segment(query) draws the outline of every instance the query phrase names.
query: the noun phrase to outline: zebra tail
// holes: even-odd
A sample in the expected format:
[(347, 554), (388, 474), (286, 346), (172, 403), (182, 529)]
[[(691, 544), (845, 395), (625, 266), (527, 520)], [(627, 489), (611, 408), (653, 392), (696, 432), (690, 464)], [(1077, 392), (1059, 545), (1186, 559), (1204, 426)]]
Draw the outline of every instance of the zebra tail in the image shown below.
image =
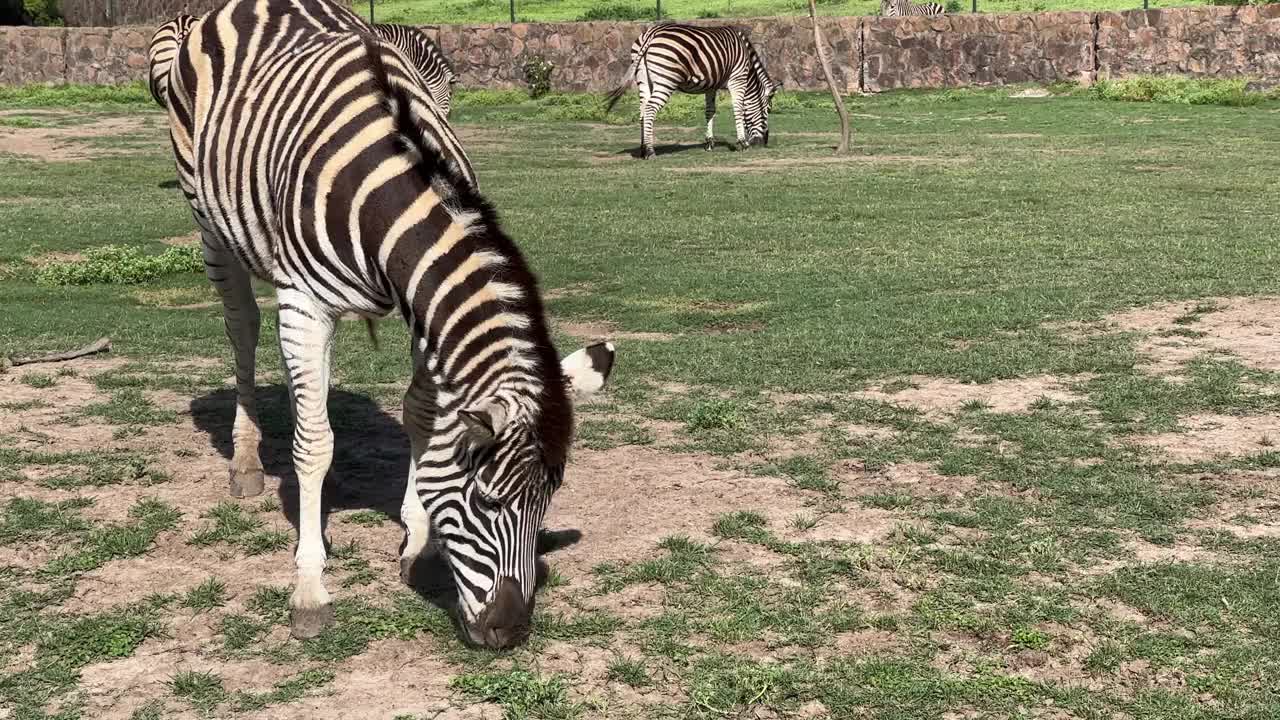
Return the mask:
[(610, 113), (616, 104), (627, 91), (629, 85), (629, 81), (633, 79), (638, 67), (639, 57), (632, 62), (623, 78), (620, 85), (608, 95), (608, 103), (605, 110), (606, 116)]

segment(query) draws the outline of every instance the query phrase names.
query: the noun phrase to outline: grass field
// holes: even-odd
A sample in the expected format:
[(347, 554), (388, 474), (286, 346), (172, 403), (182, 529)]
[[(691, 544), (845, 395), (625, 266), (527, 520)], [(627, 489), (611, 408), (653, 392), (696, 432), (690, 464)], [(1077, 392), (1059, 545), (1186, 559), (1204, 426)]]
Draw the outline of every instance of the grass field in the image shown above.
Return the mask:
[(966, 718), (1258, 720), (1280, 716), (1280, 414), (1280, 260), (1277, 256), (1276, 100), (1245, 107), (1109, 102), (1080, 93), (1024, 100), (1011, 90), (896, 93), (853, 99), (855, 152), (834, 158), (831, 112), (821, 96), (781, 95), (768, 149), (700, 151), (700, 100), (679, 101), (658, 125), (659, 159), (635, 161), (634, 103), (612, 119), (598, 115), (599, 98), (464, 93), (454, 116), (488, 194), (541, 277), (561, 350), (609, 337), (620, 353), (612, 389), (580, 410), (578, 444), (548, 523), (558, 534), (530, 645), (502, 655), (465, 648), (452, 630), (427, 564), (413, 590), (397, 582), (398, 504), (407, 451), (397, 409), (408, 366), (404, 329), (387, 321), (373, 350), (360, 323), (346, 323), (338, 341), (332, 415), (338, 437), (337, 484), (326, 487), (337, 625), (310, 642), (290, 641), (285, 622), (296, 502), (270, 292), (265, 291), (260, 377), (269, 494), (240, 502), (225, 495), (233, 389), (219, 306), (192, 258), (192, 224), (175, 184), (162, 118), (135, 88), (102, 105), (100, 92), (0, 92), (0, 356), (70, 349), (109, 334), (111, 354), (59, 364), (13, 368), (0, 376), (0, 717), (14, 718), (397, 718)]
[[(376, 0), (374, 14), (376, 21), (416, 24), (502, 23), (510, 21), (510, 0)], [(516, 0), (516, 19), (522, 22), (541, 22), (591, 20), (654, 20), (657, 4), (652, 0)], [(673, 19), (790, 16), (808, 14), (808, 0), (661, 0), (663, 15)], [(1076, 10), (1129, 10), (1142, 8), (1142, 0), (978, 0), (978, 12), (990, 13), (1033, 12)], [(879, 0), (819, 0), (817, 7), (821, 15), (878, 15), (880, 6)], [(1202, 4), (1193, 0), (1149, 0), (1149, 8), (1163, 8)], [(971, 12), (973, 0), (943, 0), (951, 12)], [(353, 7), (365, 17), (369, 14), (368, 0), (354, 0)]]

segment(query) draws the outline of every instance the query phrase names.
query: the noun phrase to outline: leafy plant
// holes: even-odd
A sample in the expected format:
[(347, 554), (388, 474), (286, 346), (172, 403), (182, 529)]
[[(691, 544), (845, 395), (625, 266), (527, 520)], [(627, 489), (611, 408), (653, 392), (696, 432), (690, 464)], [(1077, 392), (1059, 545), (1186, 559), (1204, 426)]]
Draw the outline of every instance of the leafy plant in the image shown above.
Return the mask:
[(522, 69), (529, 87), (529, 95), (533, 98), (538, 98), (551, 92), (551, 75), (555, 67), (555, 65), (540, 55), (531, 58), (524, 63)]
[(23, 0), (23, 6), (26, 14), (30, 16), (33, 24), (41, 26), (63, 26), (64, 22), (59, 9), (57, 0)]
[(87, 251), (85, 260), (51, 263), (39, 269), (35, 276), (36, 285), (48, 286), (100, 284), (138, 284), (171, 274), (204, 272), (203, 260), (198, 249), (190, 248), (172, 247), (157, 255), (145, 255), (139, 248), (132, 246), (125, 247), (109, 245)]
[(639, 6), (632, 4), (615, 2), (606, 4), (593, 6), (579, 16), (577, 21), (652, 21), (658, 18), (655, 5), (645, 6)]
[(1104, 100), (1202, 105), (1248, 106), (1256, 104), (1266, 99), (1268, 95), (1247, 89), (1248, 81), (1244, 79), (1205, 79), (1174, 76), (1139, 76), (1117, 80), (1103, 79), (1098, 81), (1091, 90), (1094, 97)]

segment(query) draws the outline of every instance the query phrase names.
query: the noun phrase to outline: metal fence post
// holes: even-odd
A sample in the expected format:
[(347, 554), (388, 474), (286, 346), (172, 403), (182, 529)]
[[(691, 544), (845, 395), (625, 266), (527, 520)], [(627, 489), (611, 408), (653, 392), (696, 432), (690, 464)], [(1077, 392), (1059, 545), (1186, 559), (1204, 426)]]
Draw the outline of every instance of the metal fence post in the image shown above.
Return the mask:
[(656, 9), (655, 20), (660, 20), (662, 17), (662, 9), (661, 0), (656, 0)]
[(369, 0), (369, 16), (370, 22), (372, 25), (375, 21), (374, 0)]
[(515, 0), (510, 0), (510, 21), (512, 24), (516, 23), (516, 19)]
[(978, 0), (972, 0), (972, 12), (977, 14), (978, 10)]

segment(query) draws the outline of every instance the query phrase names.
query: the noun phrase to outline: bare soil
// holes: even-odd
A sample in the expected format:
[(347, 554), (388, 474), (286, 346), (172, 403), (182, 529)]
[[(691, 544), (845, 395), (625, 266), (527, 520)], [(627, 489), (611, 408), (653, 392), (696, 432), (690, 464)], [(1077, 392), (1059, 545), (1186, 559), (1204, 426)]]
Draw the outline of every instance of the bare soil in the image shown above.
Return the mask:
[(857, 393), (859, 396), (921, 411), (926, 417), (941, 419), (953, 414), (967, 403), (979, 402), (991, 411), (1008, 413), (1025, 412), (1034, 402), (1043, 397), (1056, 402), (1069, 403), (1080, 401), (1082, 397), (1070, 390), (1067, 385), (1086, 380), (1085, 375), (1066, 378), (1044, 375), (1034, 377), (999, 380), (984, 384), (970, 384), (944, 378), (925, 376), (911, 376), (903, 379), (911, 385), (903, 390), (888, 391), (885, 384)]
[(104, 148), (92, 146), (82, 141), (89, 138), (119, 136), (146, 130), (148, 126), (144, 118), (128, 117), (111, 117), (69, 127), (37, 128), (20, 128), (0, 126), (0, 154), (13, 154), (53, 161), (83, 161), (107, 155), (129, 153), (128, 149)]

